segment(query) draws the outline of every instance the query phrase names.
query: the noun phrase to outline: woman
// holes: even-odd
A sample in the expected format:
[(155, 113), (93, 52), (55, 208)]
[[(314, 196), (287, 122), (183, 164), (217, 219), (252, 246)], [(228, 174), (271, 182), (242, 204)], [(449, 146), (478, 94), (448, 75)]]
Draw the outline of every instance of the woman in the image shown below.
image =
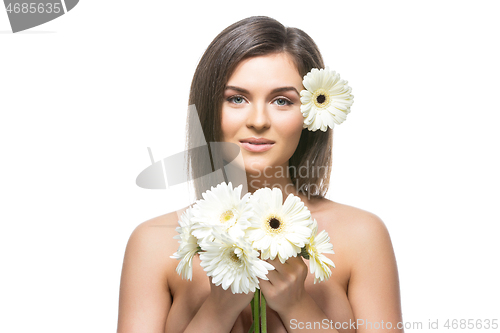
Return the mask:
[[(331, 165), (332, 129), (311, 131), (303, 126), (304, 118), (300, 110), (303, 77), (314, 68), (324, 68), (323, 60), (313, 40), (299, 29), (285, 27), (275, 20), (265, 17), (250, 17), (228, 27), (213, 40), (200, 61), (191, 85), (190, 104), (196, 105), (204, 136), (191, 131), (188, 136), (191, 147), (199, 146), (201, 142), (229, 142), (240, 146), (250, 193), (262, 187), (279, 187), (287, 195), (291, 193), (300, 197), (318, 223), (319, 229), (328, 231), (336, 255), (326, 255), (336, 263), (329, 280), (314, 285), (314, 276), (308, 273), (308, 261), (294, 256), (283, 264), (277, 259), (268, 261), (276, 268), (268, 273), (268, 281), (261, 280), (260, 287), (268, 302), (268, 332), (326, 331), (353, 332), (385, 331), (399, 332), (398, 323), (402, 321), (397, 268), (389, 235), (382, 221), (373, 214), (328, 200), (324, 196), (327, 190)], [(177, 249), (178, 244), (173, 239), (179, 217), (177, 213), (170, 213), (142, 223), (132, 233), (126, 249), (121, 282), (118, 332), (247, 332), (252, 322), (249, 304), (253, 294), (235, 294), (211, 283), (195, 256), (192, 281), (182, 280), (175, 270), (178, 262), (170, 257)], [(195, 178), (204, 174), (199, 168), (201, 156), (192, 155), (190, 161)], [(202, 192), (209, 186), (197, 183), (198, 192)]]

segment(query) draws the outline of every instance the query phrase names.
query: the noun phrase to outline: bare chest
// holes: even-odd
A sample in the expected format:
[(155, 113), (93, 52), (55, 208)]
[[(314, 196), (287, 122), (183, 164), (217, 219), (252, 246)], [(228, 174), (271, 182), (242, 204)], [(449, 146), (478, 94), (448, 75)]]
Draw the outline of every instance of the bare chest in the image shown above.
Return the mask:
[[(193, 264), (193, 277), (192, 281), (183, 280), (176, 274), (175, 269), (169, 277), (169, 283), (172, 299), (171, 307), (167, 318), (166, 327), (166, 332), (170, 333), (175, 332), (182, 331), (188, 324), (196, 314), (203, 303), (210, 293), (210, 281), (199, 264), (199, 258), (195, 256)], [(342, 270), (332, 269), (332, 275), (329, 280), (315, 285), (313, 274), (309, 274), (305, 282), (306, 291), (311, 295), (318, 305), (328, 316), (330, 320), (341, 322), (348, 322), (355, 319), (346, 293), (347, 287), (347, 281)], [(250, 305), (238, 317), (231, 331), (233, 333), (247, 333), (252, 323), (252, 317)], [(267, 309), (268, 325), (268, 331), (278, 333), (287, 332), (285, 326), (289, 327), (291, 323), (283, 323), (277, 313), (268, 307)]]

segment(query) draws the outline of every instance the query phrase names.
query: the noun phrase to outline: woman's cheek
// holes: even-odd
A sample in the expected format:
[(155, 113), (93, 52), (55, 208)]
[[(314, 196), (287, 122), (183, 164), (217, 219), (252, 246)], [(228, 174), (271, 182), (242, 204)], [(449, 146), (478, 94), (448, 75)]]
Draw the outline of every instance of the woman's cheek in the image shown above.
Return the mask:
[(286, 135), (291, 145), (292, 144), (298, 144), (302, 132), (303, 126), (303, 117), (299, 110), (299, 115), (295, 114), (294, 113), (293, 117), (289, 117), (282, 122), (283, 126), (282, 127), (285, 132), (286, 130)]
[(221, 120), (221, 128), (223, 136), (224, 141), (229, 141), (233, 138), (236, 133), (239, 126), (238, 125), (238, 119), (235, 114), (228, 111), (222, 111)]

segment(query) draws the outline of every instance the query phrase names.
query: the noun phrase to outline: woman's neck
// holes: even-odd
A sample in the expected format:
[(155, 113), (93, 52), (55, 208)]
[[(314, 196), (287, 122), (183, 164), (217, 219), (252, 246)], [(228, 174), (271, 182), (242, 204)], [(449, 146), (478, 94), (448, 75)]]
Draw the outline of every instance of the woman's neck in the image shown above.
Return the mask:
[(283, 193), (284, 199), (290, 194), (297, 195), (297, 190), (291, 179), (289, 175), (285, 174), (275, 173), (268, 171), (269, 172), (264, 172), (257, 176), (258, 175), (247, 174), (248, 187), (248, 191), (252, 193), (261, 188), (267, 187), (270, 188), (279, 188)]

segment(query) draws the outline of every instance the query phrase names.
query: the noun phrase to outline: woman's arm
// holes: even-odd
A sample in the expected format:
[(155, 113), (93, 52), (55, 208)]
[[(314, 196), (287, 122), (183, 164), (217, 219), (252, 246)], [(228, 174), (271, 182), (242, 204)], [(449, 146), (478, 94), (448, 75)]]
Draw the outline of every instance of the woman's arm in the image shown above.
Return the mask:
[(189, 324), (184, 333), (196, 333), (200, 332), (209, 333), (214, 332), (212, 333), (230, 332), (237, 318), (243, 310), (249, 304), (252, 299), (254, 294), (250, 292), (247, 294), (232, 294), (231, 289), (225, 290), (220, 286), (216, 286), (210, 282), (211, 290), (210, 294)]
[[(302, 332), (313, 332), (307, 328), (300, 329), (299, 325), (292, 325), (293, 322), (315, 322), (320, 323), (329, 322), (328, 316), (324, 312), (307, 292), (304, 287), (305, 280), (308, 273), (308, 269), (302, 258), (298, 256), (289, 258), (283, 265), (278, 258), (269, 261), (276, 269), (266, 274), (270, 281), (260, 280), (260, 286), (270, 308), (277, 312), (289, 333)], [(321, 326), (316, 332), (339, 332), (329, 325)]]
[[(342, 251), (351, 267), (351, 272), (347, 292), (356, 323), (358, 333), (390, 331), (396, 333), (404, 332), (397, 325), (402, 322), (397, 266), (394, 253), (388, 232), (384, 224), (376, 215), (346, 206), (344, 211), (340, 212), (342, 222), (341, 233), (337, 236), (342, 238)], [(283, 323), (291, 323), (291, 317), (297, 322), (320, 322), (324, 319), (330, 320), (329, 315), (323, 311), (304, 289), (304, 282), (307, 268), (301, 257), (289, 259), (285, 264), (281, 264), (278, 260), (270, 261), (277, 269), (268, 273), (269, 281), (261, 281), (261, 289), (268, 301), (268, 305), (278, 313)], [(336, 331), (332, 326), (318, 329), (318, 332)], [(300, 332), (299, 328), (288, 326), (287, 332)], [(334, 233), (333, 229), (328, 231)]]
[(160, 224), (159, 217), (143, 223), (134, 230), (128, 242), (125, 253), (121, 278), (119, 308), (117, 333), (137, 333), (141, 332), (156, 333), (164, 333), (166, 320), (171, 304), (171, 297), (167, 282), (167, 270), (166, 256), (159, 255), (162, 249), (167, 252), (165, 234), (164, 229), (152, 226)]
[[(177, 223), (177, 214), (173, 213), (149, 220), (138, 226), (131, 235), (126, 248), (121, 279), (118, 324), (118, 333), (165, 333), (167, 318), (170, 312), (173, 316), (168, 323), (169, 333), (184, 332), (229, 332), (241, 312), (251, 301), (254, 293), (233, 295), (230, 290), (225, 290), (210, 283), (211, 291), (206, 299), (193, 318), (186, 318), (186, 313), (181, 311), (180, 315), (171, 308), (172, 298), (170, 293), (168, 273), (178, 275), (175, 271), (178, 261), (169, 257), (178, 249), (178, 242), (172, 237), (178, 233), (174, 230)], [(193, 263), (199, 266), (198, 260), (194, 258)], [(196, 283), (191, 281), (186, 283)]]
[(389, 234), (383, 222), (376, 215), (370, 214), (353, 223), (353, 241), (350, 247), (352, 267), (351, 276), (348, 287), (348, 296), (355, 317), (358, 323), (357, 333), (389, 331), (395, 333), (403, 332), (403, 329), (398, 329), (398, 323), (402, 323), (402, 314), (400, 300), (399, 280), (395, 256)]

